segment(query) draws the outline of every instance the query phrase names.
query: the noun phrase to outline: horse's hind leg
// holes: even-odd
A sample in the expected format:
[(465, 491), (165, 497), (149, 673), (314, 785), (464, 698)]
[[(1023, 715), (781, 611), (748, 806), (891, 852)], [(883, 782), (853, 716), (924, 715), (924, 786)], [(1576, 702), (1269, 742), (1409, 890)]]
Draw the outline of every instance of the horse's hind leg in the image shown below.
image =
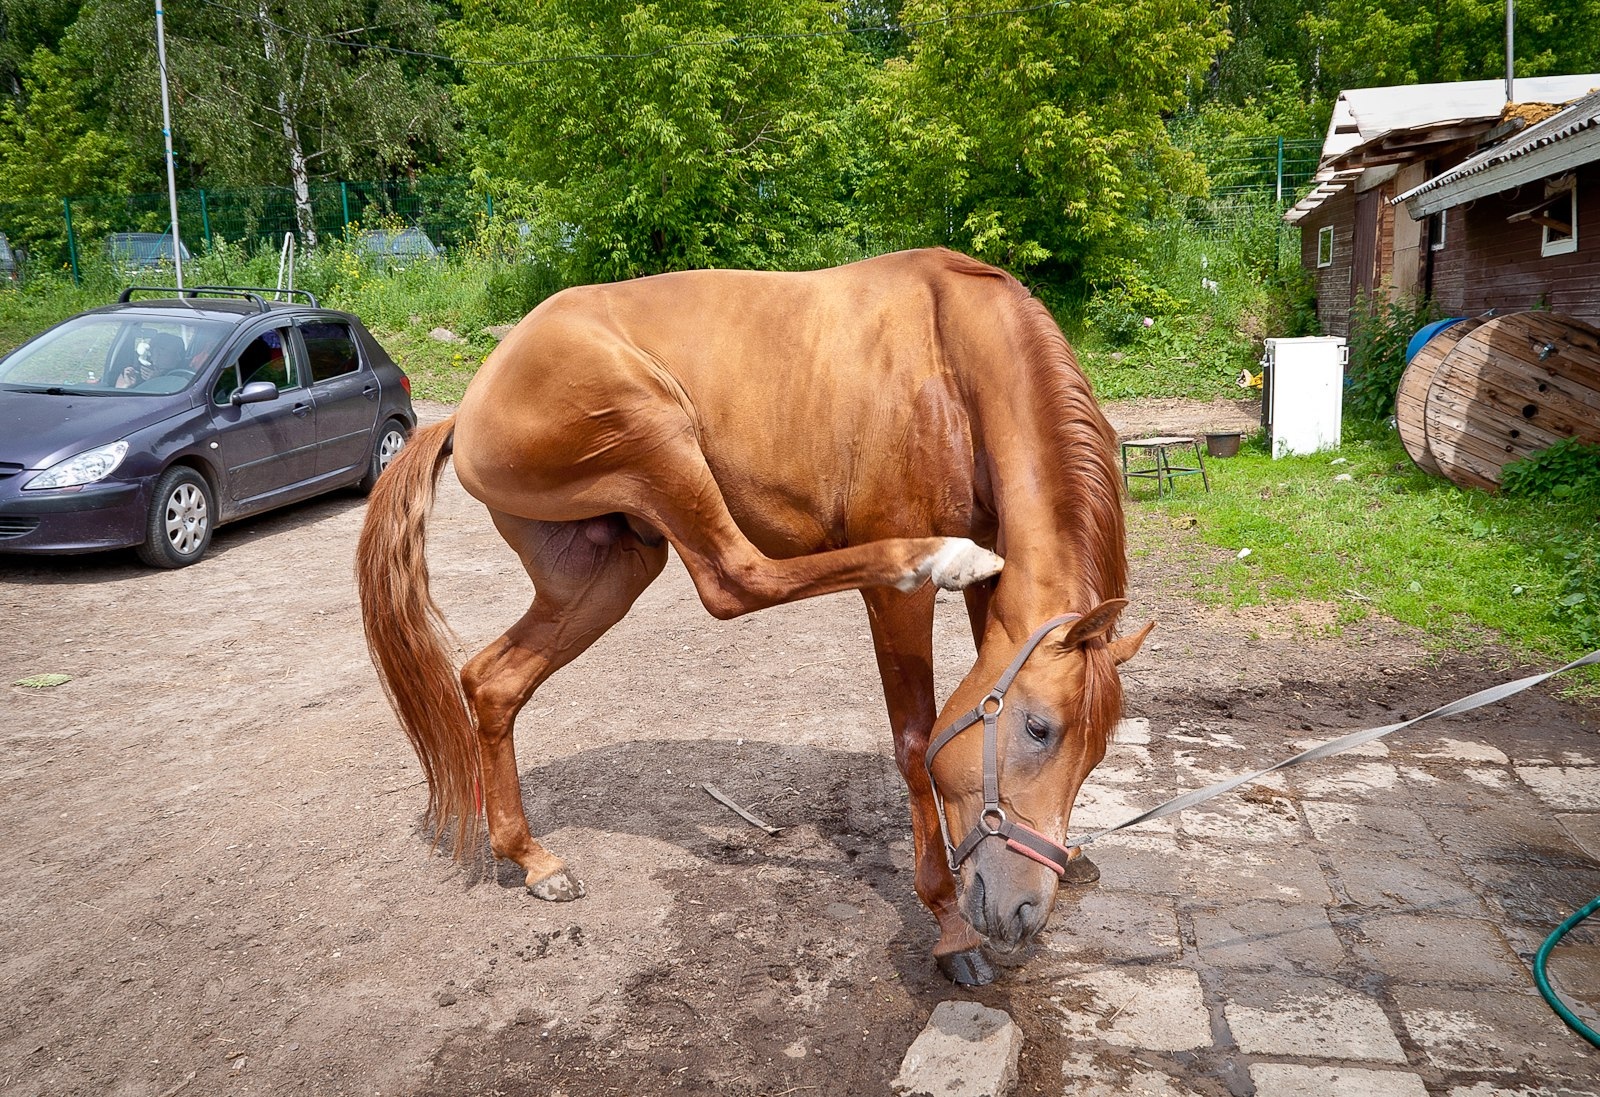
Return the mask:
[(894, 737), (896, 763), (908, 787), (914, 848), (915, 891), (939, 922), (940, 938), (933, 951), (940, 968), (950, 980), (967, 986), (992, 982), (995, 972), (981, 951), (982, 939), (959, 912), (954, 878), (947, 862), (935, 795), (924, 762), (937, 712), (934, 687), (932, 635), (935, 598), (931, 588), (908, 595), (882, 590), (863, 591)]
[(584, 893), (581, 885), (567, 873), (564, 863), (532, 837), (523, 807), (513, 737), (515, 717), (541, 683), (588, 647), (624, 615), (640, 593), (660, 574), (667, 556), (665, 542), (646, 543), (615, 516), (570, 523), (542, 523), (491, 512), (498, 530), (519, 556), (535, 585), (535, 601), (515, 625), (466, 664), (460, 675), (480, 738), (484, 800), (492, 849), (497, 857), (513, 860), (526, 871), (526, 886), (538, 897), (550, 900), (576, 899)]

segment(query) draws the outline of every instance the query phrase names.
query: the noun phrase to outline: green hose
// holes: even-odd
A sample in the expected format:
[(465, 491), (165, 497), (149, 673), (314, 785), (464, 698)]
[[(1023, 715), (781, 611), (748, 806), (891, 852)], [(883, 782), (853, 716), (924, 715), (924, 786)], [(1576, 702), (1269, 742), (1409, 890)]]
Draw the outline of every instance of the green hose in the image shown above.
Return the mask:
[(1566, 1024), (1593, 1045), (1600, 1048), (1600, 1034), (1580, 1020), (1552, 988), (1548, 980), (1545, 968), (1548, 957), (1553, 948), (1570, 929), (1600, 910), (1600, 895), (1566, 919), (1546, 940), (1535, 955), (1533, 970), (1538, 988), (1547, 1002)]

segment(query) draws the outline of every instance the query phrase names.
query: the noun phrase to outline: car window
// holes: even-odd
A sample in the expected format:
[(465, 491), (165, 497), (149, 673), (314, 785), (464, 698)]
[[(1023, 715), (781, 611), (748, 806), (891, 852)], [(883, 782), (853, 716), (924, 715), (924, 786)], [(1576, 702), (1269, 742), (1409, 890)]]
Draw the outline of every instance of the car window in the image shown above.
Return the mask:
[(299, 327), (306, 350), (311, 381), (315, 383), (357, 370), (361, 366), (356, 346), (348, 325), (340, 322), (320, 321), (301, 322)]
[(220, 405), (228, 403), (234, 391), (253, 382), (272, 382), (282, 391), (299, 387), (299, 371), (294, 358), (289, 352), (285, 329), (270, 329), (257, 336), (240, 353), (235, 362), (222, 372), (213, 388), (213, 400)]
[(81, 316), (45, 333), (14, 352), (0, 364), (0, 383), (21, 386), (37, 385), (143, 395), (175, 392), (191, 382), (195, 372), (208, 361), (230, 326), (215, 321), (195, 318), (152, 318), (113, 313)]

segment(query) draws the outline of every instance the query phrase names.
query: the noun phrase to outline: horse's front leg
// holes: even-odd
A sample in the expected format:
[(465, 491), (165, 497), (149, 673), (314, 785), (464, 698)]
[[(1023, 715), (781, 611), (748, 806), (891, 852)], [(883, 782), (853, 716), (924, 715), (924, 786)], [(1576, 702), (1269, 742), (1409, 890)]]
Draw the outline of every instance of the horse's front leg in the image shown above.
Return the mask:
[(933, 676), (932, 631), (936, 592), (929, 586), (907, 595), (879, 589), (863, 590), (894, 737), (896, 762), (908, 786), (914, 849), (916, 893), (938, 920), (941, 935), (932, 952), (942, 972), (955, 983), (979, 985), (991, 982), (996, 973), (981, 951), (982, 938), (959, 913), (955, 881), (948, 864), (936, 800), (923, 762), (937, 712)]

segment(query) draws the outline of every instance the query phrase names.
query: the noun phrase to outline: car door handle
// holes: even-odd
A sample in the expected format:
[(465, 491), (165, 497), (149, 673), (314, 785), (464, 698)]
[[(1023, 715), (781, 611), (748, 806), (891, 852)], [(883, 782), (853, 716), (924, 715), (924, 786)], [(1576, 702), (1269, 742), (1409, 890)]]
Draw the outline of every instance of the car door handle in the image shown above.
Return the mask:
[(297, 417), (304, 418), (312, 410), (310, 405), (304, 402), (295, 404), (292, 410)]
[(363, 396), (370, 400), (377, 400), (379, 393), (377, 387), (369, 384), (364, 387), (362, 391)]

